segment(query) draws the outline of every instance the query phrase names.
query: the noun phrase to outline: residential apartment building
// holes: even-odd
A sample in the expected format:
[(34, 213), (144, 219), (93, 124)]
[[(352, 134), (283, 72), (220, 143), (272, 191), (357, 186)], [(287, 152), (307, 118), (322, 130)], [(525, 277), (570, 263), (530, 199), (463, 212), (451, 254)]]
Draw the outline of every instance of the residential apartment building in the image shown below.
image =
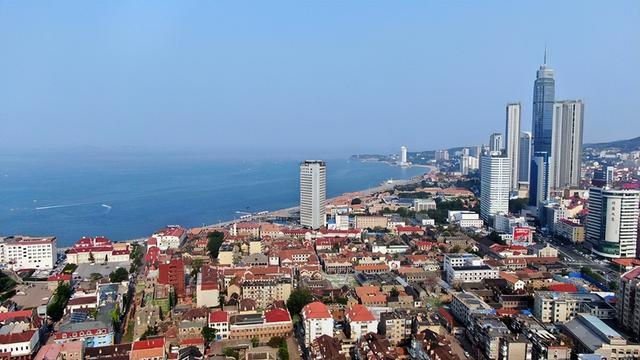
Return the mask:
[(54, 268), (57, 257), (56, 237), (38, 237), (12, 236), (0, 239), (0, 264), (4, 264), (6, 267), (16, 271), (24, 269), (41, 269), (45, 270)]
[(317, 160), (307, 160), (300, 163), (300, 224), (311, 229), (317, 229), (326, 225), (326, 162)]
[(631, 334), (635, 337), (640, 337), (640, 267), (636, 267), (623, 274), (620, 278), (620, 288), (617, 294), (617, 298), (616, 309), (618, 322), (622, 328)]
[(452, 313), (456, 319), (466, 326), (471, 323), (470, 315), (475, 314), (489, 314), (494, 312), (494, 309), (483, 301), (480, 297), (472, 293), (462, 292), (457, 292), (452, 295), (451, 310)]
[(396, 345), (406, 340), (410, 339), (412, 332), (414, 321), (414, 316), (411, 312), (397, 309), (397, 310), (389, 312), (385, 312), (380, 315), (380, 319), (378, 333), (386, 337), (392, 345)]
[(230, 316), (229, 323), (229, 340), (249, 340), (255, 337), (262, 342), (266, 342), (275, 336), (286, 337), (291, 335), (293, 328), (293, 324), (290, 316), (287, 310), (281, 309), (267, 310), (264, 314), (256, 313), (236, 314)]
[(367, 307), (360, 304), (354, 304), (346, 310), (345, 317), (349, 325), (351, 334), (351, 339), (358, 339), (365, 334), (372, 332), (376, 334), (378, 327), (378, 321)]
[(292, 290), (292, 285), (290, 279), (286, 278), (282, 278), (280, 279), (276, 279), (264, 281), (260, 280), (252, 281), (244, 281), (242, 284), (242, 298), (255, 300), (257, 308), (265, 309), (275, 301), (284, 301), (286, 302), (290, 295)]
[(640, 198), (640, 190), (619, 190), (606, 188), (592, 187), (589, 190), (589, 211), (586, 222), (586, 238), (593, 246), (592, 251), (597, 255), (609, 258), (636, 258)]
[(601, 319), (614, 319), (616, 311), (614, 307), (606, 302), (598, 295), (594, 293), (574, 293), (547, 291), (534, 291), (534, 300), (533, 315), (539, 320), (544, 323), (563, 323), (572, 320), (579, 313), (587, 313)]
[(327, 306), (321, 302), (316, 301), (305, 306), (302, 310), (302, 321), (305, 332), (305, 345), (308, 346), (320, 337), (324, 335), (329, 336), (333, 336), (334, 320)]
[(501, 212), (506, 214), (509, 210), (510, 187), (511, 175), (511, 160), (498, 151), (493, 151), (481, 157), (481, 164), (480, 169), (481, 175), (480, 198), (481, 196), (480, 207), (480, 214), (482, 219), (487, 222), (496, 214)]
[(158, 266), (159, 274), (158, 279), (158, 283), (165, 285), (171, 285), (173, 288), (178, 298), (184, 298), (185, 294), (185, 282), (184, 263), (181, 258), (173, 258), (167, 262), (163, 263)]
[(217, 269), (209, 265), (201, 266), (201, 271), (198, 273), (196, 289), (196, 303), (198, 307), (216, 307), (220, 305), (219, 299), (220, 297)]
[(373, 229), (378, 228), (387, 229), (389, 222), (389, 218), (384, 216), (375, 216), (359, 215), (355, 217), (355, 229)]
[(480, 282), (484, 279), (495, 279), (499, 278), (499, 270), (484, 263), (484, 260), (476, 255), (464, 253), (454, 253), (452, 254), (445, 254), (444, 263), (444, 270), (445, 280), (448, 284), (452, 285), (464, 283)]
[(576, 221), (569, 219), (560, 219), (555, 225), (555, 234), (560, 237), (564, 238), (571, 241), (573, 243), (580, 243), (584, 242), (585, 238), (585, 231), (584, 226)]
[(174, 225), (170, 225), (165, 228), (158, 231), (153, 234), (152, 238), (156, 239), (158, 248), (163, 251), (170, 249), (178, 249), (185, 240), (187, 236), (187, 232), (186, 229), (179, 226)]

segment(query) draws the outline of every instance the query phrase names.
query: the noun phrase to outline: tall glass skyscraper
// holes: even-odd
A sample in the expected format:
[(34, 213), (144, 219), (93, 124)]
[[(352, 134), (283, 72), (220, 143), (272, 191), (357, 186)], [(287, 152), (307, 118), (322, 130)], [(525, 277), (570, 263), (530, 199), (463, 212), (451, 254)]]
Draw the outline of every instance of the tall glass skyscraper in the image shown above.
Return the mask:
[(553, 130), (553, 115), (555, 96), (555, 86), (554, 71), (546, 66), (546, 50), (545, 48), (544, 62), (537, 72), (536, 79), (534, 85), (532, 116), (533, 148), (533, 154), (530, 169), (529, 204), (534, 205), (540, 210), (543, 201), (546, 201), (549, 193), (549, 189), (552, 169), (549, 162), (552, 154)]
[(553, 112), (555, 97), (555, 88), (554, 71), (546, 66), (546, 50), (545, 52), (544, 63), (537, 72), (537, 76), (534, 85), (532, 116), (533, 148), (533, 152), (546, 152), (551, 155), (552, 145)]

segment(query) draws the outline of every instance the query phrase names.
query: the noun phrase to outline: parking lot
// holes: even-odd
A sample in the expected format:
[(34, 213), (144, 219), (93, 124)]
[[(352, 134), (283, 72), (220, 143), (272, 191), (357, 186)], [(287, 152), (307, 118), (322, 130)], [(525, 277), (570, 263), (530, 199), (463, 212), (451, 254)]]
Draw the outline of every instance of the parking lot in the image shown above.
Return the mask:
[(130, 262), (125, 261), (123, 262), (110, 262), (105, 264), (101, 263), (97, 263), (91, 264), (89, 263), (79, 264), (77, 268), (74, 272), (74, 278), (86, 279), (90, 279), (92, 273), (98, 273), (107, 278), (110, 273), (120, 267), (124, 268), (128, 271), (130, 266)]
[(48, 287), (47, 283), (41, 283), (20, 284), (16, 286), (17, 294), (11, 298), (19, 307), (24, 309), (33, 308), (46, 304), (47, 304), (52, 294)]

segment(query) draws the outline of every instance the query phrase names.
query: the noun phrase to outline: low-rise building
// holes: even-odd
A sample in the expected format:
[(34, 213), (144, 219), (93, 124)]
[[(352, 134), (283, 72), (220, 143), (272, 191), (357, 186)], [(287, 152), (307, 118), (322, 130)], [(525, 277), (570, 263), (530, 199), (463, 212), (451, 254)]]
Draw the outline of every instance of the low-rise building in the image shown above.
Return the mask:
[(544, 291), (536, 291), (534, 294), (534, 302), (533, 315), (538, 319), (544, 323), (563, 323), (571, 320), (576, 317), (579, 313), (587, 313), (601, 319), (615, 319), (615, 308), (606, 302), (598, 295), (594, 293), (575, 293)]
[(114, 333), (112, 325), (98, 320), (89, 320), (81, 322), (67, 321), (60, 325), (59, 329), (55, 334), (55, 343), (60, 344), (73, 341), (83, 341), (86, 348), (112, 345), (114, 342)]
[(186, 229), (175, 225), (171, 225), (154, 233), (151, 237), (157, 240), (157, 246), (160, 250), (164, 251), (168, 249), (178, 249), (185, 240), (187, 236), (187, 232)]
[(329, 336), (333, 336), (334, 320), (327, 306), (321, 302), (316, 301), (306, 305), (302, 310), (302, 321), (305, 332), (305, 345), (309, 346), (313, 342), (320, 337), (324, 335)]
[(57, 258), (57, 241), (55, 237), (38, 237), (13, 236), (0, 239), (0, 264), (4, 265), (10, 269), (16, 271), (24, 269), (41, 269), (45, 270), (52, 269), (55, 265)]
[(384, 216), (373, 216), (359, 215), (355, 217), (355, 229), (373, 229), (378, 228), (387, 229), (388, 225), (389, 218)]
[(219, 299), (220, 295), (218, 280), (218, 274), (216, 268), (209, 265), (203, 265), (197, 277), (196, 294), (196, 302), (198, 307), (216, 307), (220, 305)]
[(569, 219), (563, 219), (565, 218), (559, 220), (555, 225), (555, 234), (560, 237), (564, 238), (574, 243), (580, 243), (584, 242), (585, 238), (585, 230), (583, 225), (576, 221)]
[(457, 225), (462, 228), (482, 228), (484, 224), (483, 221), (477, 213), (470, 211), (451, 211), (451, 209), (448, 213), (448, 219), (449, 223)]
[(380, 319), (378, 332), (387, 338), (392, 345), (396, 345), (410, 339), (412, 332), (414, 320), (414, 315), (411, 311), (395, 310), (395, 311), (380, 313)]
[(338, 360), (347, 360), (345, 352), (342, 348), (340, 340), (335, 338), (328, 335), (321, 335), (313, 341), (310, 347), (310, 355), (311, 359), (316, 360), (323, 360), (327, 359)]
[(354, 304), (346, 310), (345, 316), (350, 328), (351, 339), (358, 339), (366, 333), (374, 332), (373, 333), (377, 332), (378, 326), (378, 321), (368, 308), (366, 306), (359, 304)]
[(226, 311), (218, 310), (210, 313), (209, 316), (208, 327), (212, 328), (216, 330), (216, 337), (221, 340), (228, 339), (229, 335), (229, 315)]
[(146, 340), (142, 340), (133, 342), (130, 353), (130, 360), (163, 360), (167, 359), (167, 350), (164, 337), (155, 337)]
[(490, 314), (495, 312), (495, 310), (476, 295), (472, 293), (462, 292), (457, 292), (452, 295), (451, 311), (455, 318), (461, 323), (466, 326), (471, 323), (470, 315), (474, 314)]
[(564, 333), (571, 337), (574, 342), (574, 351), (577, 353), (586, 353), (599, 355), (606, 359), (610, 359), (614, 360), (623, 359), (640, 358), (640, 344), (629, 344), (624, 337), (595, 316), (584, 314), (578, 314), (574, 319), (564, 324), (562, 328)]
[(229, 322), (229, 340), (249, 340), (253, 338), (257, 338), (262, 342), (266, 342), (273, 337), (277, 336), (286, 338), (291, 335), (293, 328), (292, 320), (287, 310), (279, 309), (267, 310), (264, 314), (256, 313), (241, 314), (231, 315)]
[(437, 206), (436, 202), (434, 199), (428, 198), (430, 199), (414, 199), (413, 203), (413, 207), (416, 212), (434, 210), (436, 210)]
[(472, 254), (459, 254), (445, 254), (444, 265), (445, 279), (448, 284), (453, 285), (463, 283), (480, 282), (485, 279), (494, 279), (499, 278), (499, 271), (484, 263), (484, 259)]

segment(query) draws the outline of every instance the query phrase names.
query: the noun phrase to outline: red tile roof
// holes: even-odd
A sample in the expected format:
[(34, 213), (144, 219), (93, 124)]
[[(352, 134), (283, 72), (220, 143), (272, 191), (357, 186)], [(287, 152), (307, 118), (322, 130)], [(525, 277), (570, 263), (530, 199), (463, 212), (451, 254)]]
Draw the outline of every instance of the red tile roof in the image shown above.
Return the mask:
[(288, 311), (287, 310), (279, 309), (275, 309), (267, 311), (264, 314), (266, 323), (280, 322), (284, 322), (291, 321), (291, 318)]
[(209, 323), (217, 323), (228, 322), (229, 318), (227, 313), (228, 312), (219, 310), (217, 311), (211, 312), (209, 315)]
[(0, 344), (10, 344), (28, 342), (30, 341), (36, 331), (37, 330), (28, 330), (18, 333), (14, 333), (4, 334), (0, 335)]
[(23, 317), (31, 317), (33, 313), (33, 310), (19, 310), (17, 311), (0, 313), (0, 322), (4, 322), (6, 320), (14, 318)]
[(327, 306), (321, 302), (316, 301), (308, 304), (302, 309), (302, 313), (305, 319), (324, 319), (332, 317)]
[(349, 321), (356, 322), (360, 322), (373, 321), (376, 319), (366, 306), (359, 304), (355, 304), (347, 310), (346, 315)]
[(72, 275), (70, 274), (56, 274), (48, 277), (47, 281), (51, 282), (54, 281), (71, 281), (72, 277)]
[(578, 289), (575, 285), (566, 283), (559, 283), (555, 284), (552, 284), (547, 288), (551, 291), (560, 292), (573, 293), (577, 293)]
[(165, 343), (165, 341), (164, 337), (156, 337), (158, 338), (154, 338), (146, 340), (142, 340), (133, 342), (132, 349), (133, 350), (139, 350), (152, 349), (157, 348), (164, 347)]

